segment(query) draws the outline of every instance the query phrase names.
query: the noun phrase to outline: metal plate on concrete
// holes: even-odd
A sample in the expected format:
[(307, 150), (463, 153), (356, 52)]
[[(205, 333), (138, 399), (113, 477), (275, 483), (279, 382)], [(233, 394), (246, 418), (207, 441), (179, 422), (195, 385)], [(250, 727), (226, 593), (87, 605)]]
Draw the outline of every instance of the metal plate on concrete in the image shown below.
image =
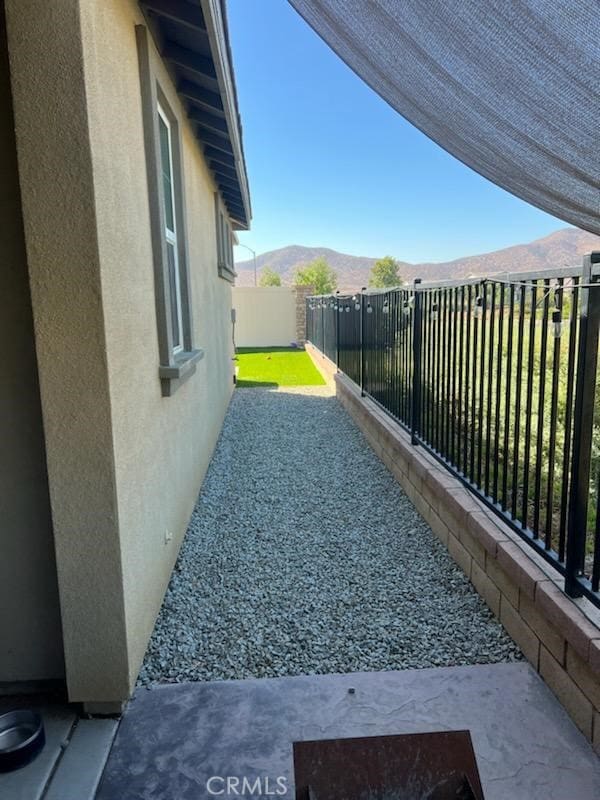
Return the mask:
[(400, 800), (484, 800), (469, 731), (445, 731), (432, 733), (346, 738), (293, 743), (296, 800), (380, 800), (385, 797)]

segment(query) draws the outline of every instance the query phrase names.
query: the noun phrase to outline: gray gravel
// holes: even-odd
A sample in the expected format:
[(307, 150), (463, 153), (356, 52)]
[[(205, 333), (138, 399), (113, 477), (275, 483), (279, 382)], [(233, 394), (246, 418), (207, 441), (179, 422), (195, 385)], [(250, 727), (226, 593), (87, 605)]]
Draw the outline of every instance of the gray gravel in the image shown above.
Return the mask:
[(428, 527), (328, 389), (320, 387), (293, 391), (237, 390), (179, 556), (139, 677), (139, 684), (445, 666), (520, 660), (521, 654)]

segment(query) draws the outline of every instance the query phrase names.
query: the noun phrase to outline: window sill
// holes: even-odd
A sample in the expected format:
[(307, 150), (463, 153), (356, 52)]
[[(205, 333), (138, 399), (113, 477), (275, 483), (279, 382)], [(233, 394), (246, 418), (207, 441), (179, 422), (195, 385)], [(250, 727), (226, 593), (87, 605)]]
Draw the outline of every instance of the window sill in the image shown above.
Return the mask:
[(218, 273), (220, 277), (229, 282), (233, 284), (237, 275), (234, 269), (231, 268), (225, 264), (222, 263), (218, 265)]
[(163, 396), (171, 396), (177, 388), (193, 375), (196, 369), (196, 363), (202, 359), (204, 355), (204, 351), (200, 349), (195, 349), (190, 351), (180, 352), (174, 356), (171, 364), (159, 366), (159, 377), (161, 381), (162, 391)]

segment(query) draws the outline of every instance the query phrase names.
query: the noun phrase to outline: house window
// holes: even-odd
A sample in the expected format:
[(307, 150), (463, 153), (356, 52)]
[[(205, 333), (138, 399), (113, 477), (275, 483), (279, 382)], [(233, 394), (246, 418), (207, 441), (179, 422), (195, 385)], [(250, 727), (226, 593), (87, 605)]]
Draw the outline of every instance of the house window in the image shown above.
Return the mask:
[(193, 346), (193, 330), (191, 308), (191, 289), (186, 240), (184, 184), (180, 124), (185, 124), (185, 115), (176, 98), (172, 103), (167, 99), (170, 91), (173, 98), (173, 87), (162, 86), (158, 77), (159, 56), (151, 49), (147, 28), (136, 25), (148, 187), (148, 194), (154, 273), (158, 342), (158, 375), (163, 396), (169, 396), (196, 371), (196, 364), (203, 355), (203, 350)]
[(236, 276), (234, 265), (233, 248), (233, 234), (229, 220), (224, 210), (218, 194), (215, 193), (215, 215), (216, 231), (218, 272), (221, 277), (232, 282)]
[(163, 109), (158, 105), (161, 175), (162, 196), (164, 212), (164, 235), (167, 258), (168, 277), (172, 340), (171, 345), (173, 353), (178, 353), (184, 351), (182, 301), (180, 268), (178, 256), (178, 240), (174, 188), (173, 151), (171, 125)]

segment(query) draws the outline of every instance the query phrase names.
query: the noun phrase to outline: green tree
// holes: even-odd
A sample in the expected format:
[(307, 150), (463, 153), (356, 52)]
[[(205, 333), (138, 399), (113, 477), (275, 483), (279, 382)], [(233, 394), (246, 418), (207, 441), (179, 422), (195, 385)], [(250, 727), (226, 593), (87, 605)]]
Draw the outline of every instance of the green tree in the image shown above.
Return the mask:
[(269, 287), (273, 286), (280, 287), (281, 285), (281, 276), (270, 267), (268, 265), (262, 269), (259, 281), (259, 287)]
[(295, 283), (298, 285), (309, 285), (314, 287), (315, 294), (327, 294), (331, 293), (336, 289), (337, 283), (337, 274), (324, 258), (317, 258), (306, 266), (297, 268), (295, 275)]
[(397, 261), (392, 256), (385, 256), (375, 262), (371, 270), (368, 283), (371, 288), (384, 288), (402, 285), (403, 282), (398, 273), (399, 265)]

